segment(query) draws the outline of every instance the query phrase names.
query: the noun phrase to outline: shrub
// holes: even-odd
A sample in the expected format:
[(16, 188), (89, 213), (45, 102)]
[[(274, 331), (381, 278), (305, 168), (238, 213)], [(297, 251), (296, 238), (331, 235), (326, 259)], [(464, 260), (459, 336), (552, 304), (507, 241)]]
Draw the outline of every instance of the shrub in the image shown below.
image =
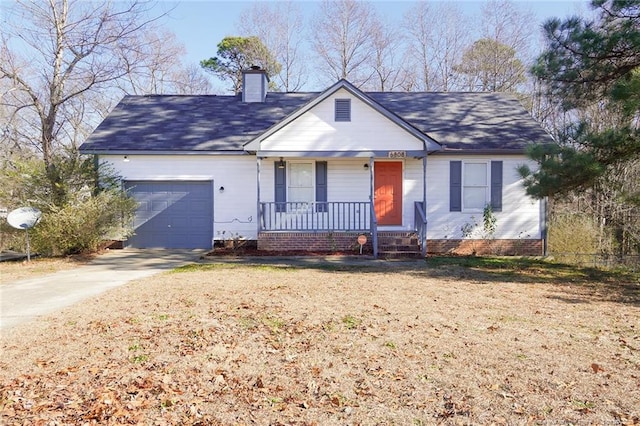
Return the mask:
[[(0, 172), (0, 204), (11, 210), (18, 207), (29, 206), (37, 208), (42, 212), (41, 220), (29, 233), (31, 240), (31, 252), (47, 255), (64, 255), (96, 251), (103, 240), (127, 237), (130, 233), (131, 220), (137, 204), (122, 188), (120, 176), (104, 165), (96, 166), (91, 158), (70, 155), (57, 157), (54, 169), (60, 178), (53, 181), (49, 178), (42, 159), (17, 160)], [(3, 224), (2, 228), (1, 249), (26, 250), (25, 232), (21, 230), (15, 230)]]
[(61, 208), (54, 207), (48, 212), (44, 214), (40, 222), (31, 232), (32, 251), (47, 255), (62, 255), (95, 252), (105, 239), (118, 239), (127, 237), (131, 232), (127, 225), (131, 223), (131, 216), (135, 208), (135, 201), (124, 193), (112, 191), (103, 191), (94, 196), (87, 198), (76, 203), (67, 205)]
[(612, 248), (612, 241), (610, 236), (598, 226), (598, 224), (594, 218), (583, 214), (575, 213), (562, 213), (551, 216), (549, 224), (548, 245), (549, 253), (558, 260), (569, 263), (580, 264), (590, 260), (593, 255), (610, 253)]

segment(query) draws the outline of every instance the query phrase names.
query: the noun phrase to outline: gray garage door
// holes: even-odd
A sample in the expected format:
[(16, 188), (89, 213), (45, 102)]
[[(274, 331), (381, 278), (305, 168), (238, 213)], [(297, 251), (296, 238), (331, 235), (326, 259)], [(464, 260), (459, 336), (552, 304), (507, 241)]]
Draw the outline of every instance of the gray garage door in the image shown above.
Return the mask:
[(128, 181), (124, 185), (139, 203), (134, 222), (135, 234), (127, 242), (127, 246), (137, 248), (199, 248), (210, 249), (212, 244), (213, 226), (213, 201), (212, 182), (184, 182)]

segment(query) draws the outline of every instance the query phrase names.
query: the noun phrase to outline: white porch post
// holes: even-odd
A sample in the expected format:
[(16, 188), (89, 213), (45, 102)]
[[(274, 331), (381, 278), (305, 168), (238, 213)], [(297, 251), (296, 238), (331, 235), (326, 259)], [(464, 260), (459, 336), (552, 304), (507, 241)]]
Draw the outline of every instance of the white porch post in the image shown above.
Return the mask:
[(257, 222), (258, 220), (257, 228), (258, 236), (262, 230), (262, 226), (261, 205), (260, 207), (261, 200), (260, 185), (261, 175), (260, 177), (261, 169), (261, 158), (257, 156), (257, 161), (256, 165), (257, 169), (257, 183), (256, 181), (257, 189)]
[(378, 254), (378, 246), (377, 223), (377, 219), (375, 214), (374, 197), (374, 157), (370, 157), (369, 160), (370, 182), (370, 213), (371, 217), (370, 220), (371, 224), (370, 225), (372, 236), (373, 257), (377, 260)]
[(423, 160), (423, 207), (426, 220), (427, 223), (425, 227), (426, 228), (424, 233), (423, 240), (421, 244), (422, 257), (424, 258), (427, 253), (427, 231), (428, 227), (427, 208), (427, 187), (428, 183), (427, 178), (427, 166), (428, 160), (427, 162), (428, 155), (426, 151)]

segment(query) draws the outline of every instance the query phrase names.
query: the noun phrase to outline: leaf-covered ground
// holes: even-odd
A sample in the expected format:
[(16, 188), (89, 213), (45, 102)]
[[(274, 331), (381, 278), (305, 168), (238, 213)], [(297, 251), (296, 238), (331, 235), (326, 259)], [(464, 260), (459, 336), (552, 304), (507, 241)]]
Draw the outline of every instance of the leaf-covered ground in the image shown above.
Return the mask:
[(310, 425), (501, 424), (571, 423), (576, 424), (640, 424), (640, 291), (636, 282), (544, 278), (537, 282), (524, 270), (520, 280), (485, 266), (482, 272), (450, 265), (388, 264), (382, 268), (346, 267), (303, 269), (272, 266), (207, 265), (187, 268), (132, 283), (50, 317), (4, 332), (1, 337), (0, 380), (0, 424), (14, 425), (49, 424), (141, 424)]
[(32, 278), (40, 276), (44, 274), (51, 274), (59, 271), (71, 269), (84, 265), (94, 257), (87, 255), (85, 256), (77, 256), (50, 258), (33, 257), (29, 263), (25, 260), (0, 262), (0, 285), (19, 280)]

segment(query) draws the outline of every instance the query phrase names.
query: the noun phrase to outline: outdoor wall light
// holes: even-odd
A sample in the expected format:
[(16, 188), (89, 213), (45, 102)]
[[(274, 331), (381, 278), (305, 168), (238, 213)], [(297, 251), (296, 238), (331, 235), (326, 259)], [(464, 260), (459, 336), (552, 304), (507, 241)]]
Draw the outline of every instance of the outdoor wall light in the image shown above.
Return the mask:
[(365, 163), (363, 167), (365, 168), (363, 169), (368, 169), (369, 168), (369, 164), (367, 163)]
[(285, 164), (283, 160), (283, 157), (280, 157), (280, 162), (279, 160), (278, 167), (279, 169), (283, 169), (285, 168)]
[(129, 156), (124, 156), (123, 160), (124, 162), (128, 162), (131, 160), (127, 157)]
[(221, 193), (223, 193), (225, 190), (224, 186), (220, 186), (219, 191)]

